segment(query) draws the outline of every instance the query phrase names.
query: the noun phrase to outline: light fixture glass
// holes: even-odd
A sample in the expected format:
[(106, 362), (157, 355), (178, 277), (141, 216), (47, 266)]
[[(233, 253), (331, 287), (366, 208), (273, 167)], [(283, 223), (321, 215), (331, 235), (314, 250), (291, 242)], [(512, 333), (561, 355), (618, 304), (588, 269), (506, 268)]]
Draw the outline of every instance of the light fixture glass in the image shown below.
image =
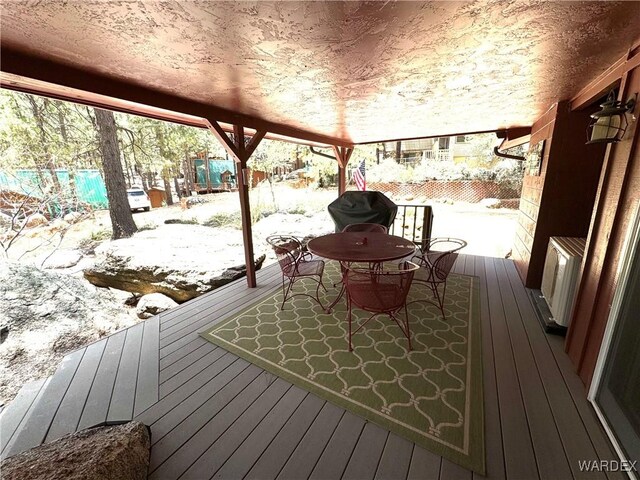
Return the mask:
[(613, 89), (609, 94), (606, 101), (600, 105), (603, 109), (591, 115), (592, 121), (588, 128), (588, 140), (587, 144), (596, 143), (610, 143), (619, 142), (623, 136), (628, 126), (628, 121), (626, 117), (626, 113), (634, 108), (635, 104), (635, 99), (631, 99), (624, 105), (621, 101), (617, 101)]

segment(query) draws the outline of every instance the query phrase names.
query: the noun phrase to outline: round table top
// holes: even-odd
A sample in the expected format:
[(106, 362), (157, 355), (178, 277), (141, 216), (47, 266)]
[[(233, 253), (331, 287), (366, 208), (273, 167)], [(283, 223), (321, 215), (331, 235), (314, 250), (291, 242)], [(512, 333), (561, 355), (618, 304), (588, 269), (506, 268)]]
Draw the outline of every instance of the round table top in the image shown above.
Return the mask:
[(324, 258), (348, 262), (381, 262), (399, 259), (409, 255), (415, 251), (415, 243), (400, 237), (377, 232), (341, 232), (314, 238), (307, 243), (308, 250), (314, 254)]

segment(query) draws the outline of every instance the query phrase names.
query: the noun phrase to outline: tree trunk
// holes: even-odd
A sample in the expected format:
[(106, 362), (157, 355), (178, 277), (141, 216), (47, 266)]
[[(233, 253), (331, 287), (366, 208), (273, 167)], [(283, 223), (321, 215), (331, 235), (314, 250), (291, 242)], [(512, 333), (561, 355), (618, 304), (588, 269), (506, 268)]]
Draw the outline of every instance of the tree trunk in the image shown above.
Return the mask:
[(169, 174), (168, 169), (165, 169), (163, 173), (163, 180), (167, 206), (171, 206), (174, 202), (173, 203), (171, 188), (169, 180)]
[(181, 190), (180, 191), (180, 186), (178, 181), (178, 177), (173, 176), (174, 185), (178, 198), (180, 198), (183, 196)]
[[(31, 95), (27, 95), (32, 110), (32, 114), (36, 122), (45, 159), (46, 165), (45, 165), (50, 174), (50, 179), (55, 193), (59, 193), (61, 189), (53, 159), (49, 151), (48, 145), (49, 145), (44, 123), (44, 116), (48, 103), (48, 99), (43, 99), (43, 105), (40, 107), (35, 97)], [(38, 169), (40, 169), (39, 161), (38, 163)]]
[(147, 183), (148, 187), (146, 191), (150, 189), (155, 186), (155, 178), (154, 174), (150, 171), (151, 166), (148, 166), (148, 169), (146, 173)]
[(120, 159), (116, 130), (116, 126), (113, 112), (95, 108), (95, 114), (102, 157), (103, 170), (109, 205), (109, 209), (113, 232), (112, 239), (118, 239), (132, 236), (137, 230), (130, 208), (127, 197), (125, 180)]

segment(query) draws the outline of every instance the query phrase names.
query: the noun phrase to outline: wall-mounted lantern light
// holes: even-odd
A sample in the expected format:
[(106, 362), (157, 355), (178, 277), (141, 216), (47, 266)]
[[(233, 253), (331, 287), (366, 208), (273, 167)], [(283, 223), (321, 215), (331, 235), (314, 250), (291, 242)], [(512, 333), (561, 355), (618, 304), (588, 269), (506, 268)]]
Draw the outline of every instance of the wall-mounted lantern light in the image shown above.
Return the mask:
[(624, 105), (621, 101), (617, 101), (613, 89), (609, 94), (606, 101), (600, 105), (603, 108), (590, 116), (593, 120), (587, 128), (588, 144), (597, 143), (610, 143), (619, 142), (625, 133), (629, 123), (626, 116), (627, 112), (631, 111), (635, 106), (635, 98), (631, 98)]

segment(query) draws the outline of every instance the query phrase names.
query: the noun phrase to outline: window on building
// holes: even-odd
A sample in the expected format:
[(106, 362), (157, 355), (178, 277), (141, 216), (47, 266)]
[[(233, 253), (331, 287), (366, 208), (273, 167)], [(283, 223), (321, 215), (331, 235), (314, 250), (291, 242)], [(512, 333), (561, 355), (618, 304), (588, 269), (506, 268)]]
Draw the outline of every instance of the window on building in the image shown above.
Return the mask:
[(439, 140), (439, 149), (449, 149), (449, 141), (450, 141), (449, 137), (440, 137)]

